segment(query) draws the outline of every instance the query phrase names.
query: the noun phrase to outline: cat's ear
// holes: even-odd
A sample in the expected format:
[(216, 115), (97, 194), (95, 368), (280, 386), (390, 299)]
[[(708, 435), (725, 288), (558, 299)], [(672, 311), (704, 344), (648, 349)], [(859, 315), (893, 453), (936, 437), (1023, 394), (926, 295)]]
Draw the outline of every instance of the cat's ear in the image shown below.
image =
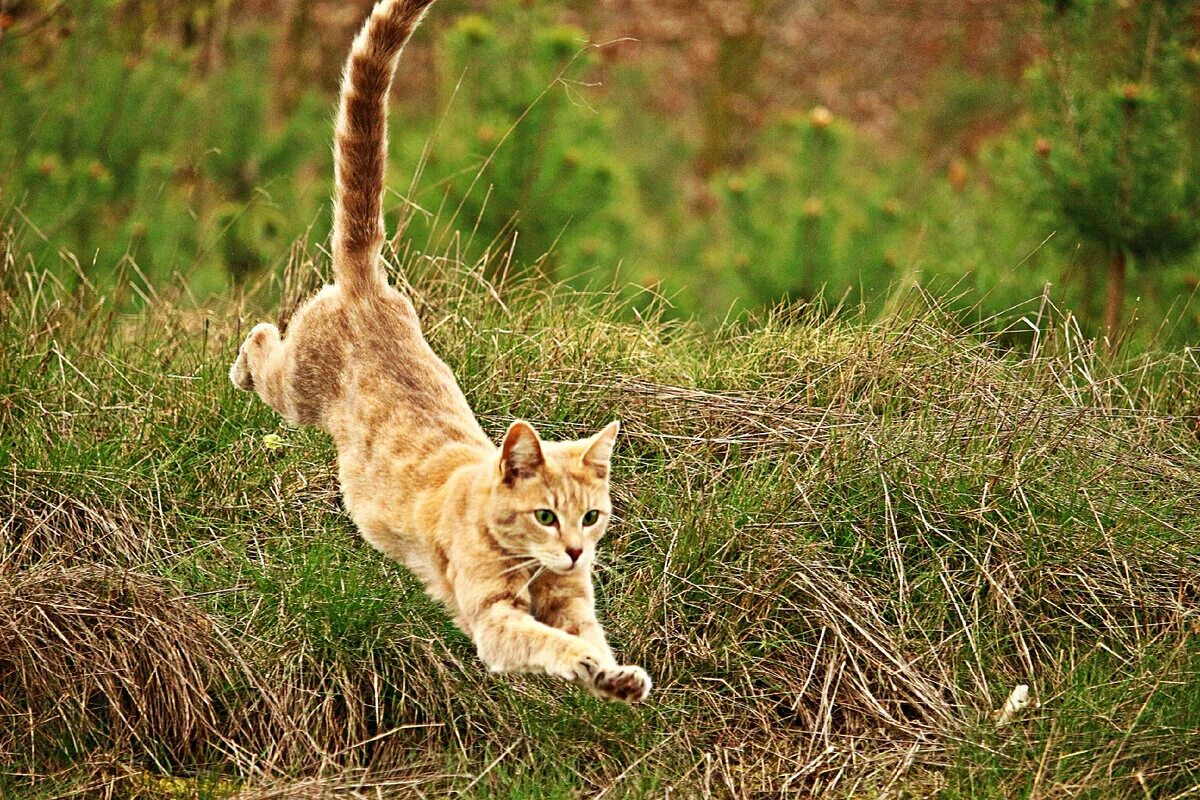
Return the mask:
[(586, 466), (592, 468), (602, 477), (607, 477), (612, 453), (620, 427), (620, 421), (614, 421), (590, 439), (582, 458), (582, 463)]
[(500, 463), (500, 473), (507, 483), (519, 478), (532, 476), (544, 462), (541, 444), (538, 434), (532, 426), (525, 422), (519, 420), (512, 423), (505, 434), (501, 448)]

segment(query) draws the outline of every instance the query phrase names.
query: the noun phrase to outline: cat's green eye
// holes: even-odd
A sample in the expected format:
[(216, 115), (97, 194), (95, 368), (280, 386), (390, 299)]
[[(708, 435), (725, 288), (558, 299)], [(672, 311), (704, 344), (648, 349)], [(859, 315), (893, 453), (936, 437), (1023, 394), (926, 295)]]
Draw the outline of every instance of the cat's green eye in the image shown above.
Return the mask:
[(537, 509), (534, 513), (537, 522), (545, 526), (552, 526), (557, 522), (557, 518), (554, 512), (548, 509)]
[(582, 520), (583, 525), (589, 527), (593, 525), (598, 521), (600, 513), (599, 510), (594, 509), (586, 512), (583, 517)]

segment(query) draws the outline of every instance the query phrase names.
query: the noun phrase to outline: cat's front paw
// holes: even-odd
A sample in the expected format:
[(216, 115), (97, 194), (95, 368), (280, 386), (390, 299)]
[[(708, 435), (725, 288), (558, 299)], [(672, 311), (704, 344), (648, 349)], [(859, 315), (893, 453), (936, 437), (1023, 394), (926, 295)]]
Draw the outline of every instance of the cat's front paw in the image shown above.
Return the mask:
[(595, 676), (601, 672), (601, 666), (604, 662), (602, 655), (593, 647), (580, 641), (574, 644), (561, 654), (558, 667), (550, 672), (564, 679), (581, 683), (589, 686), (594, 682)]
[(652, 686), (651, 680), (647, 673), (640, 667), (632, 665), (623, 665), (612, 667), (606, 667), (598, 671), (592, 679), (590, 686), (593, 692), (603, 699), (634, 703), (644, 700), (648, 695)]

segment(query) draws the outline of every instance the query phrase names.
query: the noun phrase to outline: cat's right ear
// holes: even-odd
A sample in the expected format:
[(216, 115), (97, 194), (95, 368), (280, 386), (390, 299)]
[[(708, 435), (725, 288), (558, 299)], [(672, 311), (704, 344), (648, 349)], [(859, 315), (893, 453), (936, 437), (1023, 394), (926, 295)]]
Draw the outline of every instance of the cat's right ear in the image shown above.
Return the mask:
[(544, 462), (540, 438), (533, 427), (527, 423), (519, 420), (512, 423), (505, 434), (501, 448), (499, 468), (505, 483), (511, 483), (519, 478), (531, 477)]

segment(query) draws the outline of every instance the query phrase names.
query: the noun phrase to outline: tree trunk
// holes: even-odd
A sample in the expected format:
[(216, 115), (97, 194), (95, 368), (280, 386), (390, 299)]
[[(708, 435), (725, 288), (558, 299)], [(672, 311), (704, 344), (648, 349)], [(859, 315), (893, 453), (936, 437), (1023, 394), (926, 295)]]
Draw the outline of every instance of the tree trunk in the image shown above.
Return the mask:
[(770, 27), (773, 16), (779, 5), (779, 0), (751, 0), (742, 7), (743, 18), (730, 29), (717, 27), (723, 31), (719, 39), (717, 57), (713, 70), (713, 77), (702, 98), (700, 106), (703, 113), (702, 141), (696, 164), (696, 174), (706, 178), (718, 169), (738, 163), (746, 157), (749, 144), (745, 129), (748, 123), (747, 107), (757, 107), (757, 80), (766, 42), (765, 30)]
[(1108, 290), (1105, 317), (1105, 335), (1110, 349), (1114, 349), (1122, 322), (1126, 273), (1126, 255), (1122, 247), (1115, 247), (1110, 257)]
[(273, 49), (274, 89), (271, 96), (272, 124), (281, 127), (296, 107), (303, 86), (311, 83), (313, 77), (305, 73), (303, 54), (318, 46), (308, 34), (315, 27), (312, 20), (312, 0), (288, 0), (280, 9), (280, 17), (284, 22), (284, 32)]
[(739, 134), (747, 125), (741, 98), (748, 98), (752, 92), (753, 78), (757, 71), (762, 53), (764, 40), (761, 33), (752, 30), (745, 33), (721, 38), (713, 79), (702, 101), (704, 127), (697, 162), (697, 173), (706, 178), (716, 170), (738, 162), (745, 152), (745, 134)]

